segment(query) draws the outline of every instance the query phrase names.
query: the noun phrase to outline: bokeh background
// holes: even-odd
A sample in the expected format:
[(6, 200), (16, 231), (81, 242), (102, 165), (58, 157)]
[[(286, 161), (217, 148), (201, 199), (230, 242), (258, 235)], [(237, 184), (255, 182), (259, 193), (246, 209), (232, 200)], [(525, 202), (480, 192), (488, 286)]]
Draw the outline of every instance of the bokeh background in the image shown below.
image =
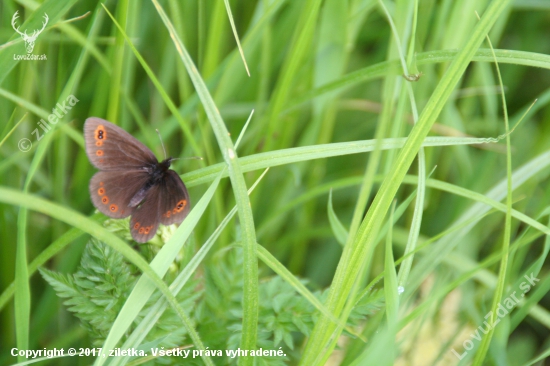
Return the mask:
[[(160, 2), (199, 71), (234, 142), (255, 110), (237, 151), (240, 157), (257, 155), (257, 167), (243, 169), (248, 188), (267, 167), (272, 167), (249, 198), (257, 242), (322, 301), (335, 278), (352, 220), (363, 217), (384, 178), (394, 170), (399, 150), (394, 148), (369, 153), (347, 150), (340, 154), (330, 149), (338, 143), (408, 137), (417, 113), (422, 113), (457, 53), (471, 39), (480, 15), (496, 1), (470, 0), (373, 1), (369, 0), (197, 0)], [(507, 171), (506, 142), (461, 144), (461, 139), (498, 137), (506, 132), (501, 87), (489, 45), (485, 39), (431, 127), (430, 136), (449, 139), (439, 147), (425, 147), (422, 161), (433, 182), (419, 187), (417, 158), (394, 198), (397, 209), (391, 222), (362, 263), (353, 294), (359, 305), (351, 318), (343, 317), (355, 334), (344, 332), (316, 363), (336, 365), (366, 364), (385, 348), (383, 364), (446, 365), (471, 363), (481, 346), (481, 341), (461, 360), (451, 352), (465, 353), (464, 342), (483, 322), (501, 285), (503, 299), (509, 296), (526, 273), (541, 279), (495, 328), (490, 348), (478, 363), (504, 365), (542, 364), (549, 347), (548, 240), (550, 102), (550, 3), (540, 0), (510, 0), (489, 32), (501, 73), (509, 126), (520, 123), (510, 136), (514, 209), (519, 213), (508, 224), (503, 211), (482, 198), (505, 202)], [(26, 289), (15, 285), (17, 248), (25, 248), (28, 264), (41, 255), (46, 259), (40, 265), (57, 273), (72, 274), (82, 269), (82, 258), (91, 237), (64, 221), (29, 207), (35, 197), (55, 204), (54, 212), (77, 212), (103, 224), (106, 218), (93, 212), (87, 185), (95, 171), (84, 154), (82, 128), (86, 117), (95, 116), (110, 120), (133, 134), (162, 158), (162, 148), (154, 129), (159, 130), (169, 155), (180, 158), (199, 156), (204, 160), (180, 159), (172, 165), (188, 186), (193, 203), (198, 202), (214, 178), (208, 167), (224, 161), (211, 123), (168, 30), (152, 1), (107, 1), (103, 3), (123, 29), (162, 87), (149, 75), (99, 1), (4, 1), (0, 5), (0, 273), (0, 364), (12, 364), (11, 348), (21, 344), (16, 336), (18, 327), (27, 329), (28, 348), (92, 347), (98, 336), (69, 311), (45, 277), (31, 268), (26, 295), (20, 295), (29, 308), (27, 318), (16, 315), (13, 294)], [(213, 349), (235, 348), (240, 342), (243, 305), (242, 223), (236, 218), (228, 224), (193, 275), (185, 303), (204, 342)], [(286, 349), (287, 358), (256, 360), (265, 364), (298, 364), (308, 350), (307, 342), (320, 313), (269, 265), (260, 260), (258, 280), (260, 288), (259, 345)], [(170, 273), (173, 279), (211, 235), (235, 203), (234, 186), (224, 177)], [(407, 242), (413, 241), (417, 249), (410, 273), (398, 273), (406, 291), (397, 306), (399, 324), (394, 336), (379, 336), (388, 325), (387, 304), (397, 305), (385, 291), (385, 279), (375, 283), (371, 292), (368, 284), (387, 269), (387, 239), (396, 260), (404, 255)], [(17, 10), (16, 25), (30, 34), (48, 20), (31, 53), (45, 60), (18, 60), (16, 55), (28, 55), (24, 42), (11, 25)], [(38, 122), (72, 94), (79, 101), (46, 133)], [(124, 224), (109, 222), (105, 225), (150, 261), (159, 248), (132, 244)], [(48, 361), (52, 364), (92, 364), (94, 357)], [(130, 288), (121, 287), (113, 299), (114, 309), (120, 309)], [(49, 255), (50, 246), (69, 232), (74, 236)], [(317, 149), (302, 159), (303, 150), (289, 149), (316, 145)], [(246, 67), (239, 52), (230, 19), (242, 45)], [(189, 346), (192, 342), (182, 335), (174, 345)], [(415, 210), (423, 213), (415, 235)], [(502, 255), (503, 242), (510, 242), (509, 257)], [(232, 364), (233, 360), (218, 358), (214, 364)], [(505, 257), (506, 278), (498, 275)], [(274, 152), (287, 151), (282, 162)], [(489, 193), (500, 184), (500, 195)], [(178, 318), (167, 321), (177, 329)]]

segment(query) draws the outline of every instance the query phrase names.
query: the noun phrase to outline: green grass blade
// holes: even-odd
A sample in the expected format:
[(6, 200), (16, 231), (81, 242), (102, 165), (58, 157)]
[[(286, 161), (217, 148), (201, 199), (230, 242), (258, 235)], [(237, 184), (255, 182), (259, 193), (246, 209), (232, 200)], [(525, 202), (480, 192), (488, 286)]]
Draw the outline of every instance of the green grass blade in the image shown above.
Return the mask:
[(179, 123), (179, 124), (194, 152), (197, 156), (202, 156), (202, 150), (197, 143), (187, 123), (183, 118), (181, 114), (156, 76), (133, 44), (130, 39), (114, 17), (103, 4), (101, 4), (128, 44), (133, 52), (136, 58), (140, 63), (147, 74), (161, 95), (165, 103)]
[[(355, 154), (374, 151), (377, 144), (375, 140), (365, 140), (340, 143), (318, 144), (318, 145), (290, 148), (261, 153), (239, 158), (239, 163), (243, 172), (247, 172), (261, 169), (299, 162), (351, 154)], [(467, 138), (445, 137), (428, 137), (422, 142), (422, 147), (438, 146), (471, 145), (487, 143), (494, 143), (498, 140), (491, 138)], [(212, 181), (223, 168), (224, 164), (219, 163), (182, 175), (182, 179), (186, 182), (186, 185), (190, 187)], [(397, 149), (402, 148), (407, 138), (388, 138), (381, 141), (380, 146), (380, 150)]]
[[(119, 119), (119, 105), (121, 94), (122, 74), (122, 70), (124, 62), (125, 48), (124, 40), (127, 34), (122, 31), (120, 32), (115, 32), (115, 43), (111, 53), (111, 64), (113, 65), (111, 75), (111, 86), (109, 90), (108, 106), (107, 115), (107, 119), (116, 123)], [(127, 24), (128, 11), (129, 5), (129, 0), (123, 0), (118, 2), (117, 11), (118, 22), (117, 23), (117, 27), (122, 30), (126, 28)], [(105, 5), (102, 4), (105, 10)]]
[[(17, 225), (16, 275), (15, 280), (16, 289), (15, 296), (16, 328), (18, 346), (21, 349), (28, 349), (30, 313), (30, 301), (29, 274), (26, 251), (27, 251), (26, 235), (28, 214), (26, 208), (22, 207), (20, 210)], [(23, 192), (27, 193), (31, 183), (43, 160), (55, 135), (53, 132), (45, 135), (35, 152), (32, 162), (26, 177)], [(82, 57), (75, 67), (74, 71), (69, 79), (62, 92), (58, 101), (62, 103), (67, 99), (76, 82), (79, 80), (83, 66)], [(44, 112), (38, 108), (32, 108), (38, 110), (46, 118), (50, 113)], [(20, 355), (18, 358), (21, 362), (23, 360)], [(31, 105), (25, 101), (25, 106)]]
[(396, 355), (394, 351), (395, 345), (396, 326), (398, 321), (399, 301), (400, 292), (398, 288), (397, 277), (394, 262), (393, 251), (392, 232), (393, 214), (395, 210), (395, 204), (390, 214), (388, 222), (389, 228), (387, 235), (385, 249), (384, 283), (384, 291), (386, 303), (386, 314), (390, 341), (387, 345), (389, 351), (386, 357), (388, 358), (389, 364), (393, 364)]
[[(225, 228), (237, 212), (237, 207), (234, 207), (226, 216), (201, 248), (180, 273), (170, 286), (170, 289), (175, 297), (195, 272), (200, 264), (204, 259), (218, 239), (221, 233)], [(160, 317), (168, 305), (165, 300), (161, 298), (157, 302), (132, 333), (122, 347), (124, 349), (133, 348), (137, 348), (151, 329), (153, 328), (156, 322)], [(128, 360), (129, 356), (115, 359), (111, 366), (123, 365)], [(260, 182), (267, 172), (267, 169), (256, 181), (253, 186), (249, 189), (248, 194), (251, 194), (254, 189)]]
[[(506, 196), (507, 188), (506, 181), (501, 181), (485, 193), (481, 194), (455, 186), (453, 187), (447, 183), (431, 179), (427, 179), (426, 186), (445, 190), (450, 189), (455, 194), (474, 199), (478, 202), (465, 211), (458, 219), (454, 221), (454, 224), (463, 222), (474, 216), (487, 212), (491, 206), (505, 212), (505, 206), (498, 202)], [(441, 261), (448, 254), (461, 243), (464, 237), (471, 229), (473, 225), (468, 225), (451, 237), (445, 238), (435, 243), (431, 251), (418, 261), (417, 265), (411, 272), (409, 284), (406, 289), (406, 294), (408, 298), (426, 277)], [(516, 170), (513, 175), (513, 189), (515, 190), (520, 187), (543, 170), (550, 165), (550, 151), (546, 151), (532, 159)], [(518, 216), (514, 214), (515, 210), (512, 212), (514, 217), (523, 221), (523, 218), (533, 221), (530, 225), (539, 230), (546, 232), (547, 228), (543, 225), (533, 220), (518, 212)]]
[[(211, 185), (186, 218), (183, 225), (180, 226), (171, 238), (161, 249), (152, 261), (150, 267), (159, 277), (163, 277), (166, 272), (191, 234), (196, 225), (206, 209), (214, 194), (218, 186), (221, 177), (219, 176)], [(137, 316), (155, 289), (154, 285), (146, 275), (142, 275), (139, 279), (129, 296), (112, 326), (111, 330), (103, 345), (103, 349), (108, 350), (114, 349), (119, 341)], [(186, 326), (198, 349), (204, 350), (204, 346), (189, 321)], [(107, 359), (100, 357), (96, 359), (96, 365), (101, 366)], [(206, 357), (205, 361), (208, 365), (210, 360)]]
[[(351, 256), (342, 258), (348, 261), (340, 264), (332, 282), (338, 286), (332, 286), (326, 305), (335, 315), (339, 314), (344, 306), (349, 292), (355, 281), (369, 248), (373, 244), (382, 221), (405, 175), (430, 129), (472, 58), (482, 40), (506, 6), (509, 1), (501, 0), (495, 0), (490, 5), (468, 41), (457, 55), (437, 86), (421, 114), (418, 122), (413, 128), (394, 165), (392, 170), (383, 183), (358, 231), (357, 236), (350, 249)], [(301, 363), (303, 365), (312, 365), (313, 360), (317, 358), (318, 354), (328, 352), (322, 348), (334, 329), (325, 317), (321, 317), (318, 322), (306, 347)]]
[[(397, 285), (402, 289), (406, 282), (414, 257), (413, 255), (407, 256), (408, 253), (414, 251), (419, 236), (422, 219), (422, 212), (424, 207), (425, 187), (426, 162), (424, 148), (420, 147), (418, 154), (418, 186), (414, 212), (406, 248), (404, 254), (407, 258), (400, 267), (397, 281)], [(405, 59), (404, 53), (401, 47), (401, 42), (399, 34), (389, 13), (383, 2), (379, 0), (379, 4), (383, 7), (394, 36), (405, 79), (409, 81), (410, 72), (406, 64), (413, 61), (416, 27), (413, 26), (407, 61)], [(408, 93), (410, 101), (413, 119), (415, 125), (418, 121), (418, 112), (412, 87), (410, 83), (405, 83), (406, 92)], [(414, 23), (416, 26), (416, 21), (418, 9), (418, 1), (414, 1)]]
[(313, 294), (282, 264), (268, 251), (264, 247), (257, 243), (257, 248), (258, 258), (264, 262), (267, 266), (280, 276), (294, 288), (299, 293), (306, 299), (320, 312), (331, 319), (336, 324), (344, 328), (353, 335), (364, 340), (361, 335), (350, 328), (345, 326), (339, 319), (335, 318)]
[[(238, 209), (239, 219), (242, 226), (243, 240), (244, 274), (243, 324), (241, 345), (241, 349), (252, 350), (256, 348), (258, 312), (258, 265), (256, 255), (256, 238), (253, 217), (242, 170), (237, 158), (236, 152), (225, 125), (215, 104), (204, 82), (200, 76), (171, 22), (158, 2), (154, 0), (152, 1), (167, 28), (178, 52), (202, 101), (224, 159), (227, 165)], [(246, 365), (252, 364), (253, 359), (249, 357), (239, 358), (239, 364)]]
[(330, 190), (327, 206), (327, 211), (330, 225), (335, 237), (340, 245), (344, 246), (346, 243), (349, 234), (347, 230), (338, 218), (333, 208), (332, 201), (332, 190)]
[[(495, 316), (497, 308), (501, 301), (506, 284), (506, 279), (509, 257), (509, 249), (511, 237), (512, 199), (513, 186), (512, 183), (512, 163), (508, 116), (504, 88), (499, 66), (495, 56), (489, 36), (485, 36), (492, 51), (501, 91), (502, 105), (504, 118), (506, 138), (506, 159), (507, 179), (506, 212), (504, 226), (504, 234), (502, 248), (503, 255), (500, 263), (498, 283), (494, 293), (492, 309), (490, 319), (492, 325), (495, 320)], [(483, 338), (480, 345), (473, 362), (474, 365), (480, 365), (486, 362), (485, 359), (495, 328), (491, 327), (487, 336)]]
[[(307, 49), (306, 45), (313, 35), (321, 4), (321, 0), (306, 0), (302, 4), (296, 3), (299, 9), (299, 18), (295, 26), (289, 50), (281, 69), (279, 77), (271, 98), (269, 114), (267, 122), (267, 136), (273, 136), (274, 132), (279, 128), (278, 124), (281, 113), (288, 101), (290, 96), (289, 90), (293, 90), (293, 82), (304, 59)], [(272, 139), (268, 139), (266, 149), (272, 150)]]
[(226, 9), (227, 13), (231, 26), (235, 40), (245, 68), (248, 75), (250, 78), (250, 73), (242, 47), (239, 38), (234, 19), (232, 14), (230, 5), (228, 0), (224, 0), (224, 2)]
[[(550, 88), (545, 83), (550, 61), (544, 45), (546, 0), (260, 0), (115, 2), (26, 0), (4, 2), (0, 26), (0, 248), (0, 308), (3, 312), (1, 365), (20, 362), (9, 350), (25, 346), (32, 350), (100, 347), (110, 333), (115, 347), (140, 349), (150, 354), (146, 357), (107, 357), (104, 365), (175, 363), (205, 363), (204, 359), (181, 361), (151, 355), (150, 350), (222, 350), (222, 357), (208, 357), (211, 364), (301, 365), (482, 364), (508, 365), (539, 364), (546, 354), (543, 335), (532, 330), (550, 328), (550, 312), (543, 306), (550, 287), (550, 189), (550, 123)], [(127, 222), (96, 214), (88, 186), (94, 172), (85, 150), (82, 122), (93, 115), (112, 119), (161, 157), (157, 127), (168, 153), (178, 159), (172, 167), (182, 178), (195, 204), (214, 182), (220, 183), (185, 244), (186, 233), (159, 253), (177, 226), (162, 229), (152, 242), (154, 248), (131, 249)], [(40, 125), (69, 94), (79, 101), (50, 131)], [(224, 351), (247, 348), (277, 351), (282, 345), (283, 357), (234, 358)], [(490, 334), (478, 328), (499, 301), (510, 310)], [(103, 256), (86, 245), (89, 234), (102, 239), (117, 256)], [(509, 112), (507, 134), (501, 104), (504, 84)], [(264, 170), (270, 170), (252, 195), (247, 189)], [(33, 362), (69, 364), (69, 359), (36, 358)], [(524, 276), (537, 278), (535, 286), (523, 293)], [(87, 276), (106, 264), (106, 275)], [(43, 33), (39, 30), (45, 13), (50, 17)], [(92, 365), (98, 354), (78, 359)], [(508, 296), (515, 292), (518, 298), (511, 309)], [(135, 318), (142, 297), (149, 299)], [(27, 47), (35, 39), (37, 44), (27, 57)], [(497, 49), (482, 40), (489, 34)], [(33, 143), (29, 152), (24, 147), (25, 137)], [(131, 323), (121, 338), (116, 331)], [(182, 244), (168, 271), (162, 273)], [(202, 162), (185, 159), (200, 155)], [(476, 10), (486, 14), (478, 22)]]
[[(27, 113), (25, 113), (17, 123), (6, 133), (4, 137), (0, 142), (0, 148), (4, 143), (12, 134), (17, 128), (25, 119), (27, 117)], [(7, 127), (8, 127), (11, 121), (11, 119), (6, 126)]]
[[(30, 288), (28, 279), (27, 254), (26, 255), (27, 247), (26, 235), (27, 223), (27, 210), (24, 208), (20, 208), (17, 223), (17, 243), (15, 271), (15, 284), (16, 288), (14, 302), (17, 345), (18, 349), (29, 349), (30, 304), (31, 300)], [(25, 356), (18, 356), (18, 360), (23, 363)]]
[[(312, 90), (296, 98), (287, 106), (286, 111), (290, 110), (304, 103), (312, 100), (318, 96), (336, 91), (342, 91), (361, 83), (381, 77), (388, 74), (393, 69), (400, 66), (400, 60), (393, 60), (379, 63), (350, 73), (343, 76), (339, 79), (326, 84), (321, 87)], [(495, 52), (497, 56), (497, 61), (502, 64), (511, 64), (550, 69), (550, 56), (545, 54), (521, 51), (496, 49)], [(459, 51), (455, 50), (439, 50), (427, 52), (419, 53), (416, 56), (416, 63), (418, 66), (436, 63), (443, 63), (453, 61)], [(490, 49), (478, 49), (471, 60), (475, 62), (494, 62)]]
[[(28, 274), (30, 278), (36, 271), (40, 267), (52, 258), (64, 248), (79, 237), (84, 234), (80, 229), (73, 228), (54, 241), (54, 242), (40, 253), (28, 266)], [(15, 290), (15, 284), (13, 281), (2, 293), (0, 296), (0, 309), (1, 311), (14, 294)], [(104, 216), (98, 213), (92, 216), (91, 219), (98, 221), (98, 219), (104, 220)]]
[[(43, 213), (77, 228), (93, 236), (99, 240), (104, 242), (119, 252), (134, 265), (146, 274), (156, 287), (160, 289), (162, 293), (180, 318), (186, 325), (190, 326), (190, 322), (183, 310), (175, 298), (171, 293), (168, 287), (144, 259), (120, 238), (104, 229), (101, 225), (75, 211), (53, 203), (39, 197), (19, 192), (8, 188), (0, 187), (0, 201), (8, 204), (17, 205), (34, 211)], [(194, 342), (199, 348), (202, 343), (196, 334), (193, 334), (192, 328), (189, 326), (188, 330)], [(210, 364), (210, 360), (208, 358), (205, 363)]]

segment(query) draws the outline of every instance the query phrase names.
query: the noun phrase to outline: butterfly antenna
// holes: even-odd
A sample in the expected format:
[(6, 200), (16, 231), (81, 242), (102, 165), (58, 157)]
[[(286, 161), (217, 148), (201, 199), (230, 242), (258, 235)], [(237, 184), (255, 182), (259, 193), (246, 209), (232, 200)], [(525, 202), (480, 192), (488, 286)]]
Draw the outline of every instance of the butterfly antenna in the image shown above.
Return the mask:
[(164, 155), (164, 159), (168, 158), (167, 157), (166, 151), (165, 149), (161, 135), (158, 129), (156, 129), (156, 131), (158, 135), (163, 149)]
[(204, 160), (202, 159), (204, 158), (195, 156), (193, 157), (177, 158), (172, 158), (172, 160), (186, 160), (190, 159), (195, 160)]

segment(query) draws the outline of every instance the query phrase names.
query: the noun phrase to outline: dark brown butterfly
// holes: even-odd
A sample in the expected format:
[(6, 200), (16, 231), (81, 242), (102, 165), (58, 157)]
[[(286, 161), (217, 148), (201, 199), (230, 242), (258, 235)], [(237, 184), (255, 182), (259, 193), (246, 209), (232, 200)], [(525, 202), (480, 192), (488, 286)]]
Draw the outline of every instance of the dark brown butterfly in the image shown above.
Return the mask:
[(86, 153), (91, 163), (100, 170), (90, 180), (89, 188), (92, 202), (99, 211), (112, 218), (124, 218), (132, 215), (130, 222), (130, 231), (134, 241), (142, 243), (149, 241), (156, 233), (159, 223), (166, 225), (182, 222), (189, 213), (190, 203), (188, 191), (178, 174), (169, 168), (173, 159), (171, 157), (159, 162), (151, 150), (123, 129), (105, 120), (95, 117), (89, 117), (84, 124), (84, 133), (86, 144)]

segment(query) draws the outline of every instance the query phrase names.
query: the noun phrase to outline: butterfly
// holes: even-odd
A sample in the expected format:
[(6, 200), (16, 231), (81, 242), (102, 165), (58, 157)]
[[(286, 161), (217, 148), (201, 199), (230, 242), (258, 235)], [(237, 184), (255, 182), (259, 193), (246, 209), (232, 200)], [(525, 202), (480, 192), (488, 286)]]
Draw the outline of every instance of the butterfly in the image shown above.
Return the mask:
[(169, 169), (173, 158), (171, 157), (159, 162), (151, 150), (126, 131), (112, 123), (97, 117), (90, 117), (85, 121), (84, 128), (87, 155), (90, 161), (99, 171), (90, 180), (89, 189), (92, 202), (98, 210), (109, 217), (118, 219), (130, 216), (130, 232), (135, 242), (144, 243), (150, 240), (156, 234), (159, 224), (168, 225), (182, 222), (190, 211), (190, 201), (188, 192), (182, 180), (176, 172)]

